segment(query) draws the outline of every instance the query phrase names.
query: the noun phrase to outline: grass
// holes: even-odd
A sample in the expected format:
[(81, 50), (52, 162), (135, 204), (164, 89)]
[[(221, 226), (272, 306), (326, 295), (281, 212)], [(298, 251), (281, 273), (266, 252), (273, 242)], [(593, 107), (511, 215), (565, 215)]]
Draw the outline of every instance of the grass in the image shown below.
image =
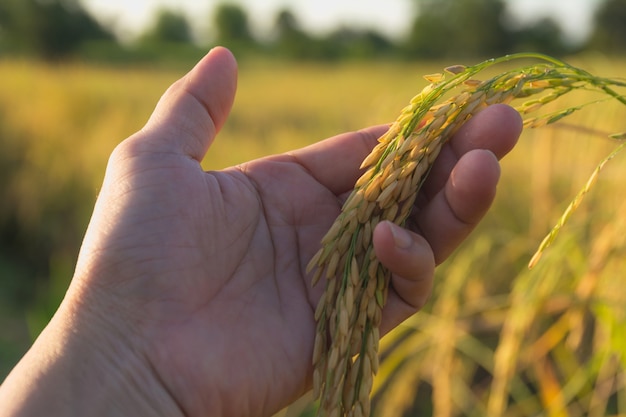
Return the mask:
[[(437, 416), (610, 415), (626, 414), (626, 355), (626, 301), (625, 297), (626, 221), (622, 178), (626, 175), (626, 154), (619, 154), (600, 175), (599, 181), (535, 269), (525, 269), (532, 253), (599, 162), (615, 145), (604, 134), (624, 130), (624, 107), (604, 104), (587, 109), (557, 125), (525, 133), (518, 147), (503, 161), (502, 178), (494, 207), (474, 235), (438, 270), (435, 292), (425, 311), (415, 316), (383, 340), (381, 369), (374, 385), (374, 416), (413, 415), (419, 411)], [(183, 71), (131, 68), (101, 68), (71, 64), (52, 67), (32, 62), (0, 61), (0, 75), (4, 81), (0, 94), (0, 227), (2, 235), (0, 262), (0, 380), (21, 355), (57, 305), (69, 275), (102, 178), (108, 155), (115, 145), (141, 127), (161, 94)], [(457, 62), (394, 65), (386, 63), (323, 65), (244, 61), (240, 69), (239, 90), (233, 113), (203, 164), (208, 169), (217, 169), (253, 158), (296, 148), (344, 131), (392, 121), (407, 101), (427, 83), (420, 77)], [(626, 62), (579, 58), (574, 63), (596, 74), (612, 76), (626, 73)], [(312, 410), (306, 399), (281, 413), (290, 417)], [(31, 269), (26, 261), (35, 259), (39, 268)]]

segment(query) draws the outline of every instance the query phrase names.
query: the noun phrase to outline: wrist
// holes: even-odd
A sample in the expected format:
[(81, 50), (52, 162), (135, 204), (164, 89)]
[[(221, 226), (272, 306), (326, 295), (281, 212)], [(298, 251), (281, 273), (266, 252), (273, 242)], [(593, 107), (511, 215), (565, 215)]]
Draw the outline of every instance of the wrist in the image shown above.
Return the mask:
[(0, 417), (11, 416), (38, 416), (42, 415), (57, 416), (126, 416), (130, 415), (153, 416), (177, 416), (182, 414), (139, 349), (127, 341), (124, 330), (91, 312), (85, 302), (75, 303), (67, 296), (58, 311), (28, 352), (0, 387)]

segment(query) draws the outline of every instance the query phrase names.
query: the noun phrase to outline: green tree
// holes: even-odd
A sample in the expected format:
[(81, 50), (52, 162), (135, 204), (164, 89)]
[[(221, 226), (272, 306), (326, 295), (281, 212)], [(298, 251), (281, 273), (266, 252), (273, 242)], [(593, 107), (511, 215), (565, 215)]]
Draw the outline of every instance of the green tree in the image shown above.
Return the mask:
[(332, 34), (325, 40), (338, 49), (341, 56), (346, 57), (364, 59), (372, 58), (390, 54), (393, 47), (392, 43), (381, 34), (373, 30), (357, 30), (349, 28), (341, 28), (331, 33)]
[(594, 30), (587, 46), (590, 49), (595, 49), (610, 53), (622, 53), (626, 52), (626, 0), (605, 0), (598, 8), (594, 16)]
[(190, 26), (186, 17), (181, 13), (166, 9), (162, 9), (157, 12), (153, 26), (143, 35), (143, 40), (147, 42), (160, 43), (164, 42), (175, 43), (192, 43), (192, 32)]
[(295, 15), (289, 9), (283, 9), (276, 15), (274, 30), (274, 41), (272, 45), (278, 55), (292, 59), (299, 59), (331, 61), (347, 58), (367, 59), (391, 53), (394, 45), (382, 35), (372, 30), (358, 30), (347, 27), (341, 27), (322, 37), (312, 37), (302, 29)]
[(514, 32), (512, 37), (515, 51), (534, 51), (554, 55), (558, 55), (571, 52), (571, 48), (564, 41), (564, 36), (562, 30), (556, 21), (550, 17), (545, 17), (529, 26)]
[(96, 20), (85, 11), (77, 0), (49, 0), (45, 1), (31, 0), (3, 0), (0, 10), (0, 34), (3, 44), (10, 45), (12, 49), (28, 52), (47, 59), (56, 60), (67, 56), (75, 52), (87, 41), (99, 40), (114, 41), (113, 35), (99, 24)]
[(406, 44), (406, 51), (411, 57), (430, 58), (452, 57), (456, 58), (500, 55), (506, 51), (510, 45), (509, 31), (503, 25), (505, 6), (503, 0), (417, 0), (418, 12)]
[(291, 11), (284, 9), (277, 14), (275, 25), (275, 34), (276, 38), (274, 43), (277, 53), (282, 56), (295, 59), (299, 59), (310, 58), (316, 48), (313, 40), (305, 31), (301, 29), (296, 17)]
[(248, 46), (254, 43), (249, 27), (248, 17), (245, 11), (240, 7), (233, 4), (225, 3), (218, 6), (215, 12), (214, 21), (216, 32), (216, 41), (218, 44), (236, 48), (243, 46)]

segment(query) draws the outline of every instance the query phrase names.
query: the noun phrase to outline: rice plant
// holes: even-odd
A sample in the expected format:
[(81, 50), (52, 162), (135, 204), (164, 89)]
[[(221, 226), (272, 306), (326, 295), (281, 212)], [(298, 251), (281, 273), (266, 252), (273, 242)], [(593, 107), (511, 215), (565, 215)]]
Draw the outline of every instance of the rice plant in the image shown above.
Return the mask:
[[(315, 396), (320, 398), (320, 416), (369, 416), (371, 409), (370, 400), (373, 378), (379, 367), (379, 328), (391, 273), (376, 259), (372, 244), (372, 233), (378, 222), (386, 219), (402, 226), (410, 214), (417, 195), (441, 148), (462, 124), (488, 105), (525, 100), (515, 108), (526, 117), (524, 127), (535, 128), (554, 123), (590, 105), (613, 99), (626, 105), (626, 98), (614, 89), (626, 86), (625, 81), (600, 77), (551, 57), (528, 53), (505, 56), (468, 67), (457, 65), (446, 68), (444, 73), (425, 76), (430, 83), (410, 102), (361, 166), (367, 171), (357, 180), (353, 191), (344, 204), (341, 213), (322, 240), (321, 247), (309, 264), (309, 271), (315, 270), (312, 281), (314, 286), (322, 277), (326, 279), (326, 287), (315, 312), (317, 327), (313, 359)], [(601, 98), (534, 117), (527, 117), (567, 94), (579, 90), (595, 90), (603, 94)], [(585, 188), (576, 197), (557, 225), (544, 241), (531, 261), (533, 267), (545, 249), (553, 242), (557, 232), (580, 202), (605, 164), (623, 147), (623, 143), (597, 167)], [(484, 80), (476, 78), (488, 68), (522, 59), (534, 59), (540, 61), (530, 65), (508, 69)], [(626, 135), (620, 132), (611, 136), (617, 140), (624, 139)]]

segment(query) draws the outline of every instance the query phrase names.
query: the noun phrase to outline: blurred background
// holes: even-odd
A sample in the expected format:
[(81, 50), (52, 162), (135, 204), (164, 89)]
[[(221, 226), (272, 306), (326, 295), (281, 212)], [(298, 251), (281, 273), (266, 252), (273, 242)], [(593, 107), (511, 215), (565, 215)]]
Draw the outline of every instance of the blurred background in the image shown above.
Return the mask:
[[(626, 0), (356, 0), (334, 1), (274, 0), (206, 1), (182, 0), (0, 0), (0, 381), (7, 375), (54, 313), (72, 276), (78, 251), (112, 148), (143, 125), (163, 91), (214, 45), (228, 46), (240, 62), (239, 91), (231, 117), (203, 164), (213, 170), (308, 144), (341, 132), (392, 121), (408, 100), (427, 83), (421, 76), (453, 64), (472, 64), (491, 57), (522, 51), (542, 52), (560, 57), (599, 75), (624, 78), (626, 71)], [(495, 206), (470, 240), (439, 268), (435, 292), (427, 307), (386, 338), (382, 347), (383, 360), (374, 391), (375, 415), (508, 416), (626, 415), (626, 205), (623, 179), (626, 175), (626, 155), (619, 155), (604, 169), (590, 194), (540, 264), (530, 272), (525, 268), (530, 256), (603, 157), (617, 145), (607, 135), (625, 130), (626, 108), (618, 103), (605, 102), (553, 126), (525, 133), (518, 148), (503, 162), (503, 176)], [(315, 407), (306, 397), (280, 414), (284, 416), (311, 416)]]

